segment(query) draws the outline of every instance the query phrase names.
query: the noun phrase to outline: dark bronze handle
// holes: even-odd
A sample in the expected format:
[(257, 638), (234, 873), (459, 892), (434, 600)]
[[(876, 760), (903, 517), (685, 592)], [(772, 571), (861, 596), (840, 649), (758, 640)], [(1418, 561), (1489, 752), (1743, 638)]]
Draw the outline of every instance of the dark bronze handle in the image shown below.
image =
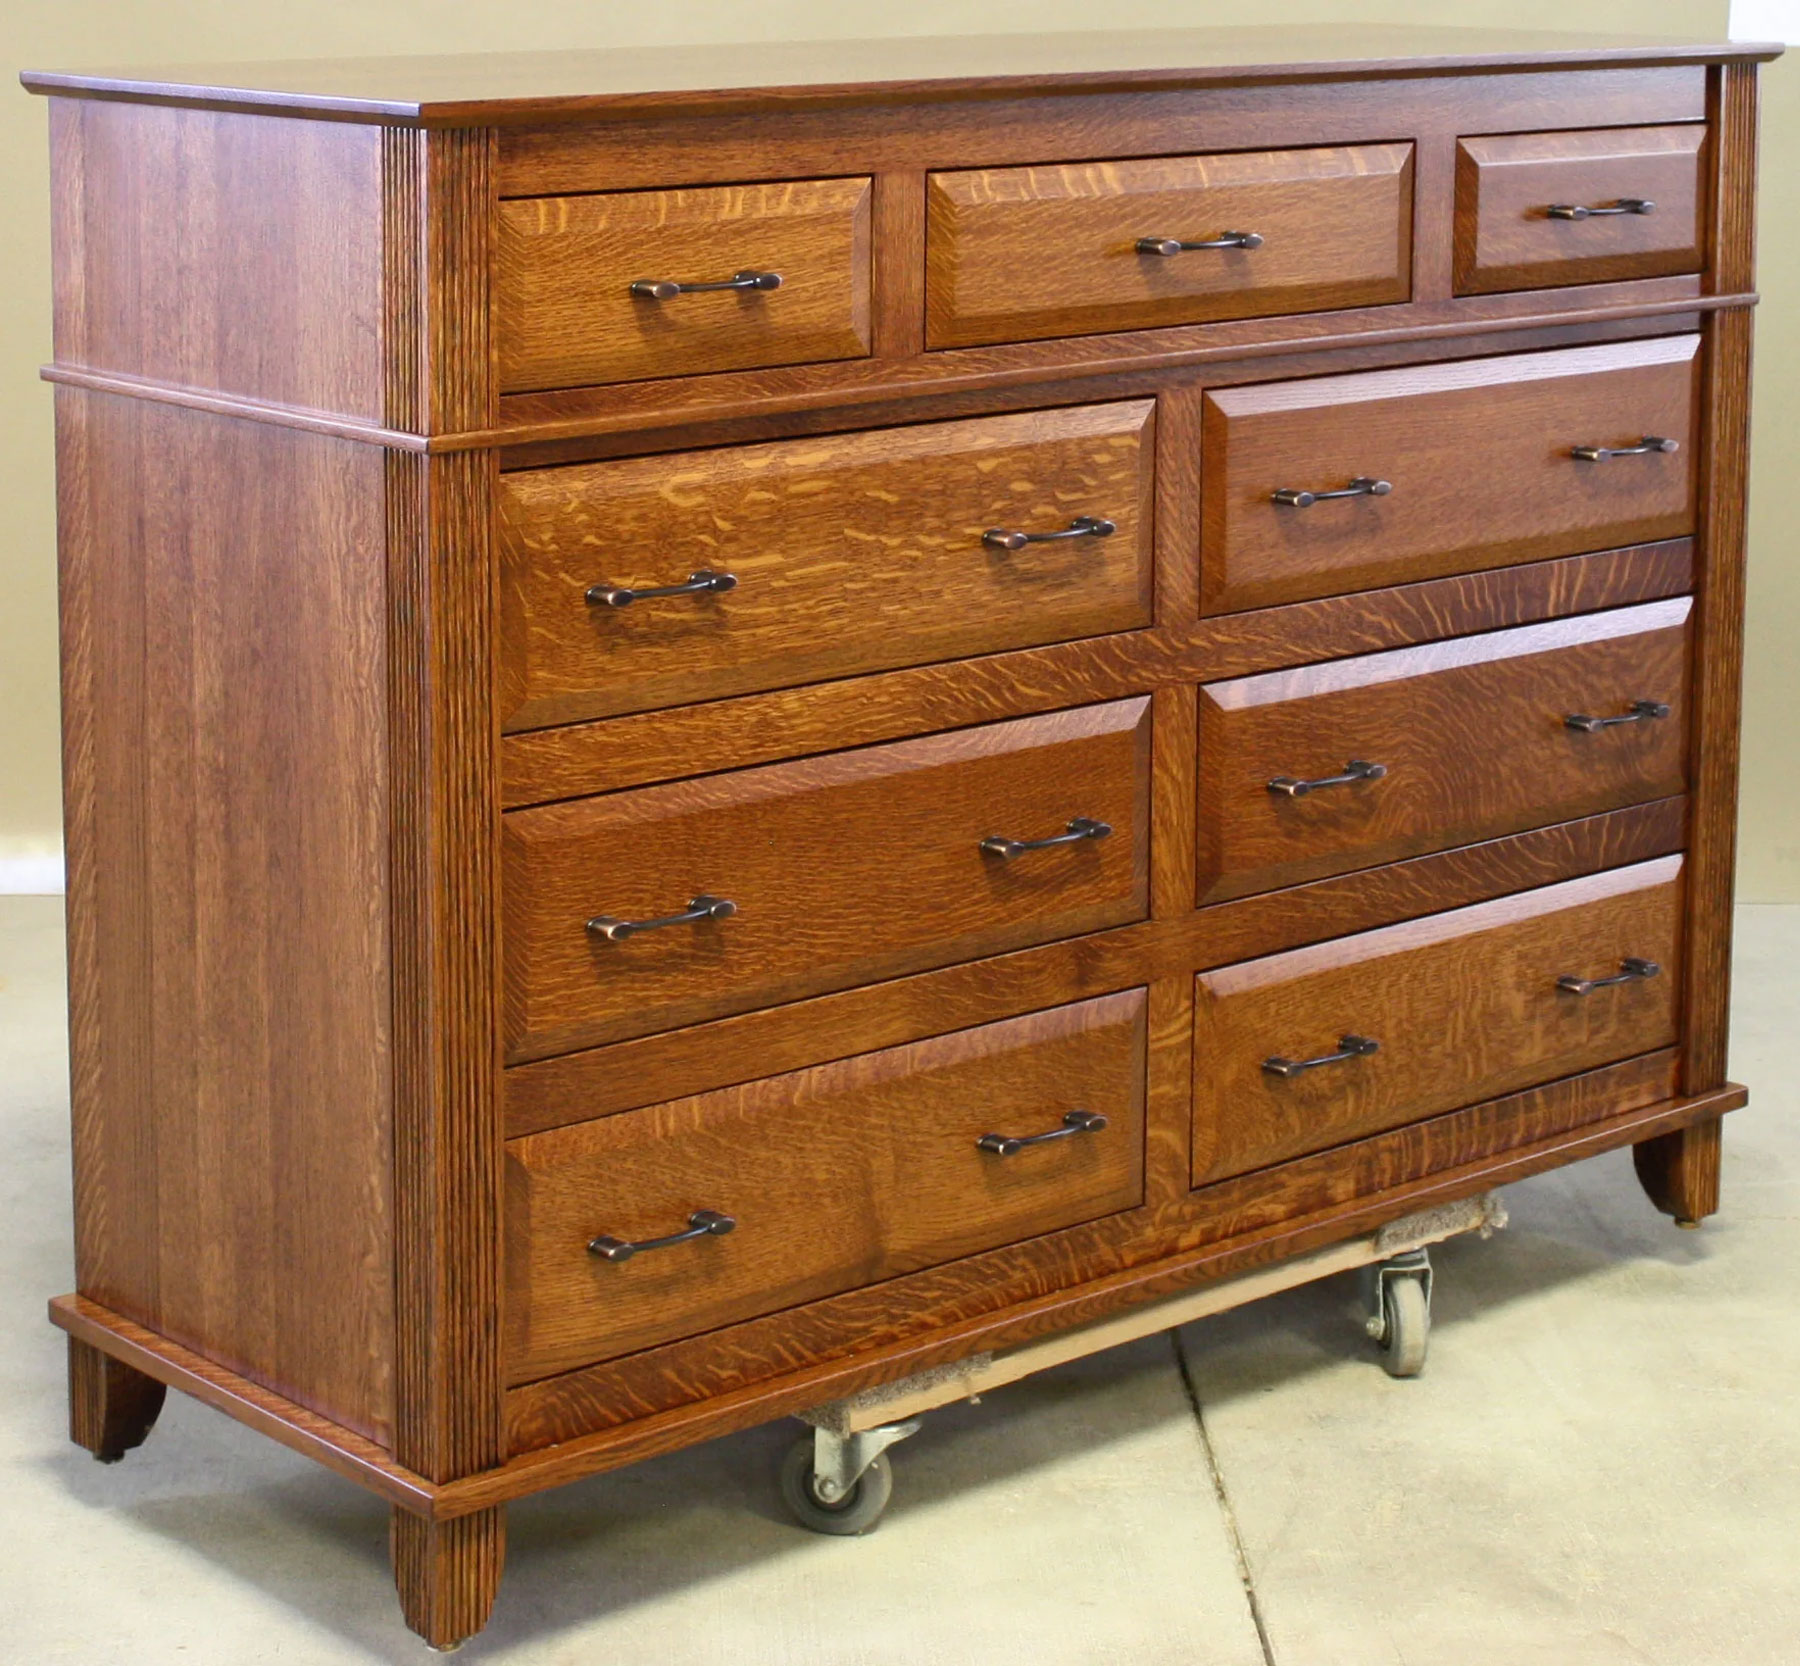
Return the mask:
[(1026, 1148), (1084, 1133), (1096, 1133), (1108, 1127), (1108, 1118), (1101, 1114), (1080, 1110), (1072, 1110), (1064, 1114), (1061, 1126), (1046, 1132), (1029, 1136), (1005, 1136), (991, 1133), (981, 1136), (976, 1142), (978, 1149), (1004, 1157), (1013, 1155)]
[(1380, 1051), (1377, 1040), (1356, 1034), (1345, 1034), (1339, 1039), (1337, 1052), (1308, 1059), (1297, 1060), (1279, 1056), (1270, 1057), (1262, 1061), (1262, 1069), (1267, 1073), (1284, 1078), (1291, 1078), (1311, 1069), (1368, 1056)]
[(1551, 204), (1545, 209), (1547, 217), (1578, 222), (1593, 217), (1619, 215), (1649, 215), (1655, 211), (1655, 203), (1649, 199), (1631, 198), (1620, 198), (1609, 204), (1591, 205)]
[(1570, 714), (1564, 717), (1565, 727), (1587, 733), (1597, 732), (1611, 727), (1667, 718), (1672, 710), (1667, 703), (1647, 699), (1635, 701), (1625, 713), (1607, 717), (1596, 717), (1580, 714)]
[(728, 291), (772, 291), (781, 287), (783, 281), (779, 272), (748, 270), (740, 270), (730, 279), (716, 282), (682, 283), (669, 280), (636, 280), (628, 286), (633, 297), (662, 301), (685, 294)]
[(1680, 450), (1680, 443), (1675, 439), (1646, 435), (1633, 444), (1620, 447), (1576, 446), (1571, 448), (1570, 455), (1575, 461), (1602, 462), (1618, 457), (1654, 454), (1671, 454)]
[(738, 911), (734, 901), (702, 893), (691, 900), (685, 911), (668, 916), (636, 921), (600, 916), (589, 919), (585, 924), (588, 932), (610, 942), (618, 942), (640, 933), (678, 925), (730, 918)]
[(1169, 257), (1187, 251), (1219, 250), (1236, 248), (1253, 249), (1262, 247), (1264, 240), (1260, 234), (1253, 232), (1225, 231), (1218, 238), (1199, 241), (1185, 241), (1171, 238), (1145, 237), (1138, 239), (1135, 246), (1138, 253)]
[(997, 836), (984, 837), (979, 847), (983, 853), (1009, 860), (1025, 852), (1107, 838), (1114, 831), (1109, 824), (1083, 816), (1068, 821), (1065, 833), (1036, 840), (1018, 840)]
[(1391, 482), (1373, 477), (1354, 477), (1344, 488), (1322, 491), (1282, 488), (1271, 493), (1271, 501), (1278, 505), (1300, 508), (1305, 508), (1321, 501), (1368, 496), (1378, 497), (1388, 495), (1392, 490)]
[(1008, 551), (1016, 551), (1032, 544), (1088, 537), (1103, 538), (1112, 536), (1117, 530), (1114, 521), (1094, 516), (1080, 516), (1073, 519), (1067, 529), (1046, 533), (1029, 533), (1021, 530), (997, 528), (984, 531), (981, 541), (985, 546)]
[(732, 573), (701, 569), (692, 573), (684, 583), (667, 586), (636, 589), (599, 583), (589, 586), (585, 593), (587, 604), (623, 609), (638, 600), (677, 596), (727, 592), (737, 587), (738, 579)]
[(626, 1241), (607, 1235), (597, 1236), (588, 1243), (589, 1253), (610, 1262), (623, 1263), (642, 1251), (659, 1249), (695, 1240), (707, 1236), (723, 1236), (733, 1231), (737, 1223), (733, 1217), (713, 1210), (698, 1210), (689, 1215), (687, 1229), (666, 1236), (636, 1241)]
[(1613, 976), (1587, 980), (1570, 974), (1559, 976), (1556, 981), (1557, 989), (1567, 993), (1584, 996), (1593, 990), (1653, 978), (1660, 975), (1662, 969), (1658, 963), (1638, 957), (1627, 957), (1621, 961), (1621, 970)]
[(1320, 788), (1383, 779), (1387, 772), (1387, 765), (1354, 759), (1347, 762), (1343, 773), (1308, 780), (1279, 775), (1266, 783), (1270, 792), (1291, 798), (1301, 798)]

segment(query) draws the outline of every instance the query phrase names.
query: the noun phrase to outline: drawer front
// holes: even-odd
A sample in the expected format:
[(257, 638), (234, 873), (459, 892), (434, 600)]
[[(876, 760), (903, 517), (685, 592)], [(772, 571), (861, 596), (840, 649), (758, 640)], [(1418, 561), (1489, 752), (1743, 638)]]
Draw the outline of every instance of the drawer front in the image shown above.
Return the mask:
[(1458, 147), (1454, 241), (1456, 290), (1468, 294), (1699, 272), (1703, 266), (1702, 159), (1706, 129), (1700, 124), (1463, 138)]
[[(505, 393), (865, 356), (869, 351), (869, 179), (854, 178), (694, 189), (502, 200), (498, 210), (494, 313), (499, 386)], [(706, 290), (654, 297), (632, 286), (718, 284), (747, 273), (778, 276), (780, 287)]]
[[(1228, 612), (1690, 534), (1694, 526), (1693, 419), (1697, 396), (1697, 337), (1676, 337), (1215, 391), (1204, 401), (1202, 608), (1207, 613)], [(1584, 461), (1575, 448), (1627, 449), (1648, 437), (1674, 443), (1676, 449)], [(1387, 484), (1385, 494), (1357, 489), (1365, 481)]]
[[(1410, 294), (1411, 145), (1379, 145), (1173, 157), (939, 173), (929, 176), (927, 243), (927, 344), (934, 349), (1400, 302)], [(1139, 243), (1217, 242), (1234, 233), (1259, 240), (1253, 245), (1146, 252)]]
[[(1147, 626), (1151, 618), (1153, 402), (1138, 401), (522, 472), (501, 477), (503, 701), (507, 728), (521, 729)], [(680, 586), (698, 575), (729, 574), (733, 587), (613, 605), (588, 599), (593, 588)], [(1010, 547), (989, 533), (1049, 534), (1077, 530), (1084, 519), (1114, 530)]]
[[(514, 1141), (507, 1146), (508, 1350), (511, 1380), (530, 1380), (1137, 1206), (1143, 1197), (1145, 996), (1133, 990)], [(588, 1250), (597, 1236), (628, 1243), (680, 1233), (702, 1209), (729, 1217), (732, 1229), (612, 1260)], [(982, 1136), (1031, 1137), (1049, 1133), (1059, 1137), (1004, 1152), (981, 1148)]]
[[(1674, 1044), (1679, 978), (1680, 857), (1670, 857), (1203, 974), (1197, 981), (1193, 1179), (1199, 1185)], [(1575, 992), (1558, 984), (1562, 980), (1623, 979)], [(1267, 1066), (1329, 1060), (1289, 1075)]]
[[(1147, 912), (1150, 700), (1137, 698), (914, 740), (509, 813), (502, 826), (507, 1050), (515, 1060), (654, 1031), (1129, 922)], [(700, 897), (722, 899), (732, 911), (617, 938), (587, 923), (687, 917)], [(1007, 854), (983, 842), (1052, 839), (1061, 843)]]
[[(1685, 792), (1689, 598), (1680, 599), (1208, 685), (1201, 690), (1199, 737), (1199, 893), (1203, 901), (1235, 897)], [(1569, 724), (1577, 716), (1604, 726)]]

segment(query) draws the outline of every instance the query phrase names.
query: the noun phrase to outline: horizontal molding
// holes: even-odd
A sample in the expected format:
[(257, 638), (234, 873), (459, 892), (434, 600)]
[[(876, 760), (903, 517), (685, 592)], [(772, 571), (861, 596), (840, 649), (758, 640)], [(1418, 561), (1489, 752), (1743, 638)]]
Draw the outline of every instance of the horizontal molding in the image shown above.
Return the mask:
[(65, 862), (60, 851), (18, 855), (0, 856), (0, 895), (62, 895), (65, 891)]

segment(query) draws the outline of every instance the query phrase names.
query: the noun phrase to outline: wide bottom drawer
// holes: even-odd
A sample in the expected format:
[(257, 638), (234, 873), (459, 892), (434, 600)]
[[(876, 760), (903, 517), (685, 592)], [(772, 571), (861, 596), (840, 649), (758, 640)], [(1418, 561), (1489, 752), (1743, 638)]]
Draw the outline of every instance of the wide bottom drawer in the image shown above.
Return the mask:
[(1682, 858), (1669, 857), (1209, 972), (1197, 978), (1192, 1177), (1197, 1186), (1675, 1043)]
[(1145, 993), (1139, 988), (516, 1140), (507, 1145), (508, 1349), (510, 1381), (527, 1381), (1137, 1206), (1143, 1200)]

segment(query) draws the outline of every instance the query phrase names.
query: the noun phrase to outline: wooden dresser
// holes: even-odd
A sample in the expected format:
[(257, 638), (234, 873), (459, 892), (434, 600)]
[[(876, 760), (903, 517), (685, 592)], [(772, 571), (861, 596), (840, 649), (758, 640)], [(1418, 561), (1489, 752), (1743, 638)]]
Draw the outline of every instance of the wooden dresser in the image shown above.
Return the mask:
[(1725, 1076), (1752, 277), (1756, 64), (1777, 49), (1552, 36), (1259, 30), (570, 54), (24, 77), (51, 101), (78, 1292), (50, 1306), (69, 1340), (73, 1437), (107, 1460), (142, 1441), (172, 1384), (391, 1500), (395, 1571), (408, 1621), (439, 1647), (481, 1628), (499, 1581), (506, 1500), (1339, 1241), (1401, 1214), (1626, 1144), (1652, 1203), (1688, 1224), (1716, 1208)]

